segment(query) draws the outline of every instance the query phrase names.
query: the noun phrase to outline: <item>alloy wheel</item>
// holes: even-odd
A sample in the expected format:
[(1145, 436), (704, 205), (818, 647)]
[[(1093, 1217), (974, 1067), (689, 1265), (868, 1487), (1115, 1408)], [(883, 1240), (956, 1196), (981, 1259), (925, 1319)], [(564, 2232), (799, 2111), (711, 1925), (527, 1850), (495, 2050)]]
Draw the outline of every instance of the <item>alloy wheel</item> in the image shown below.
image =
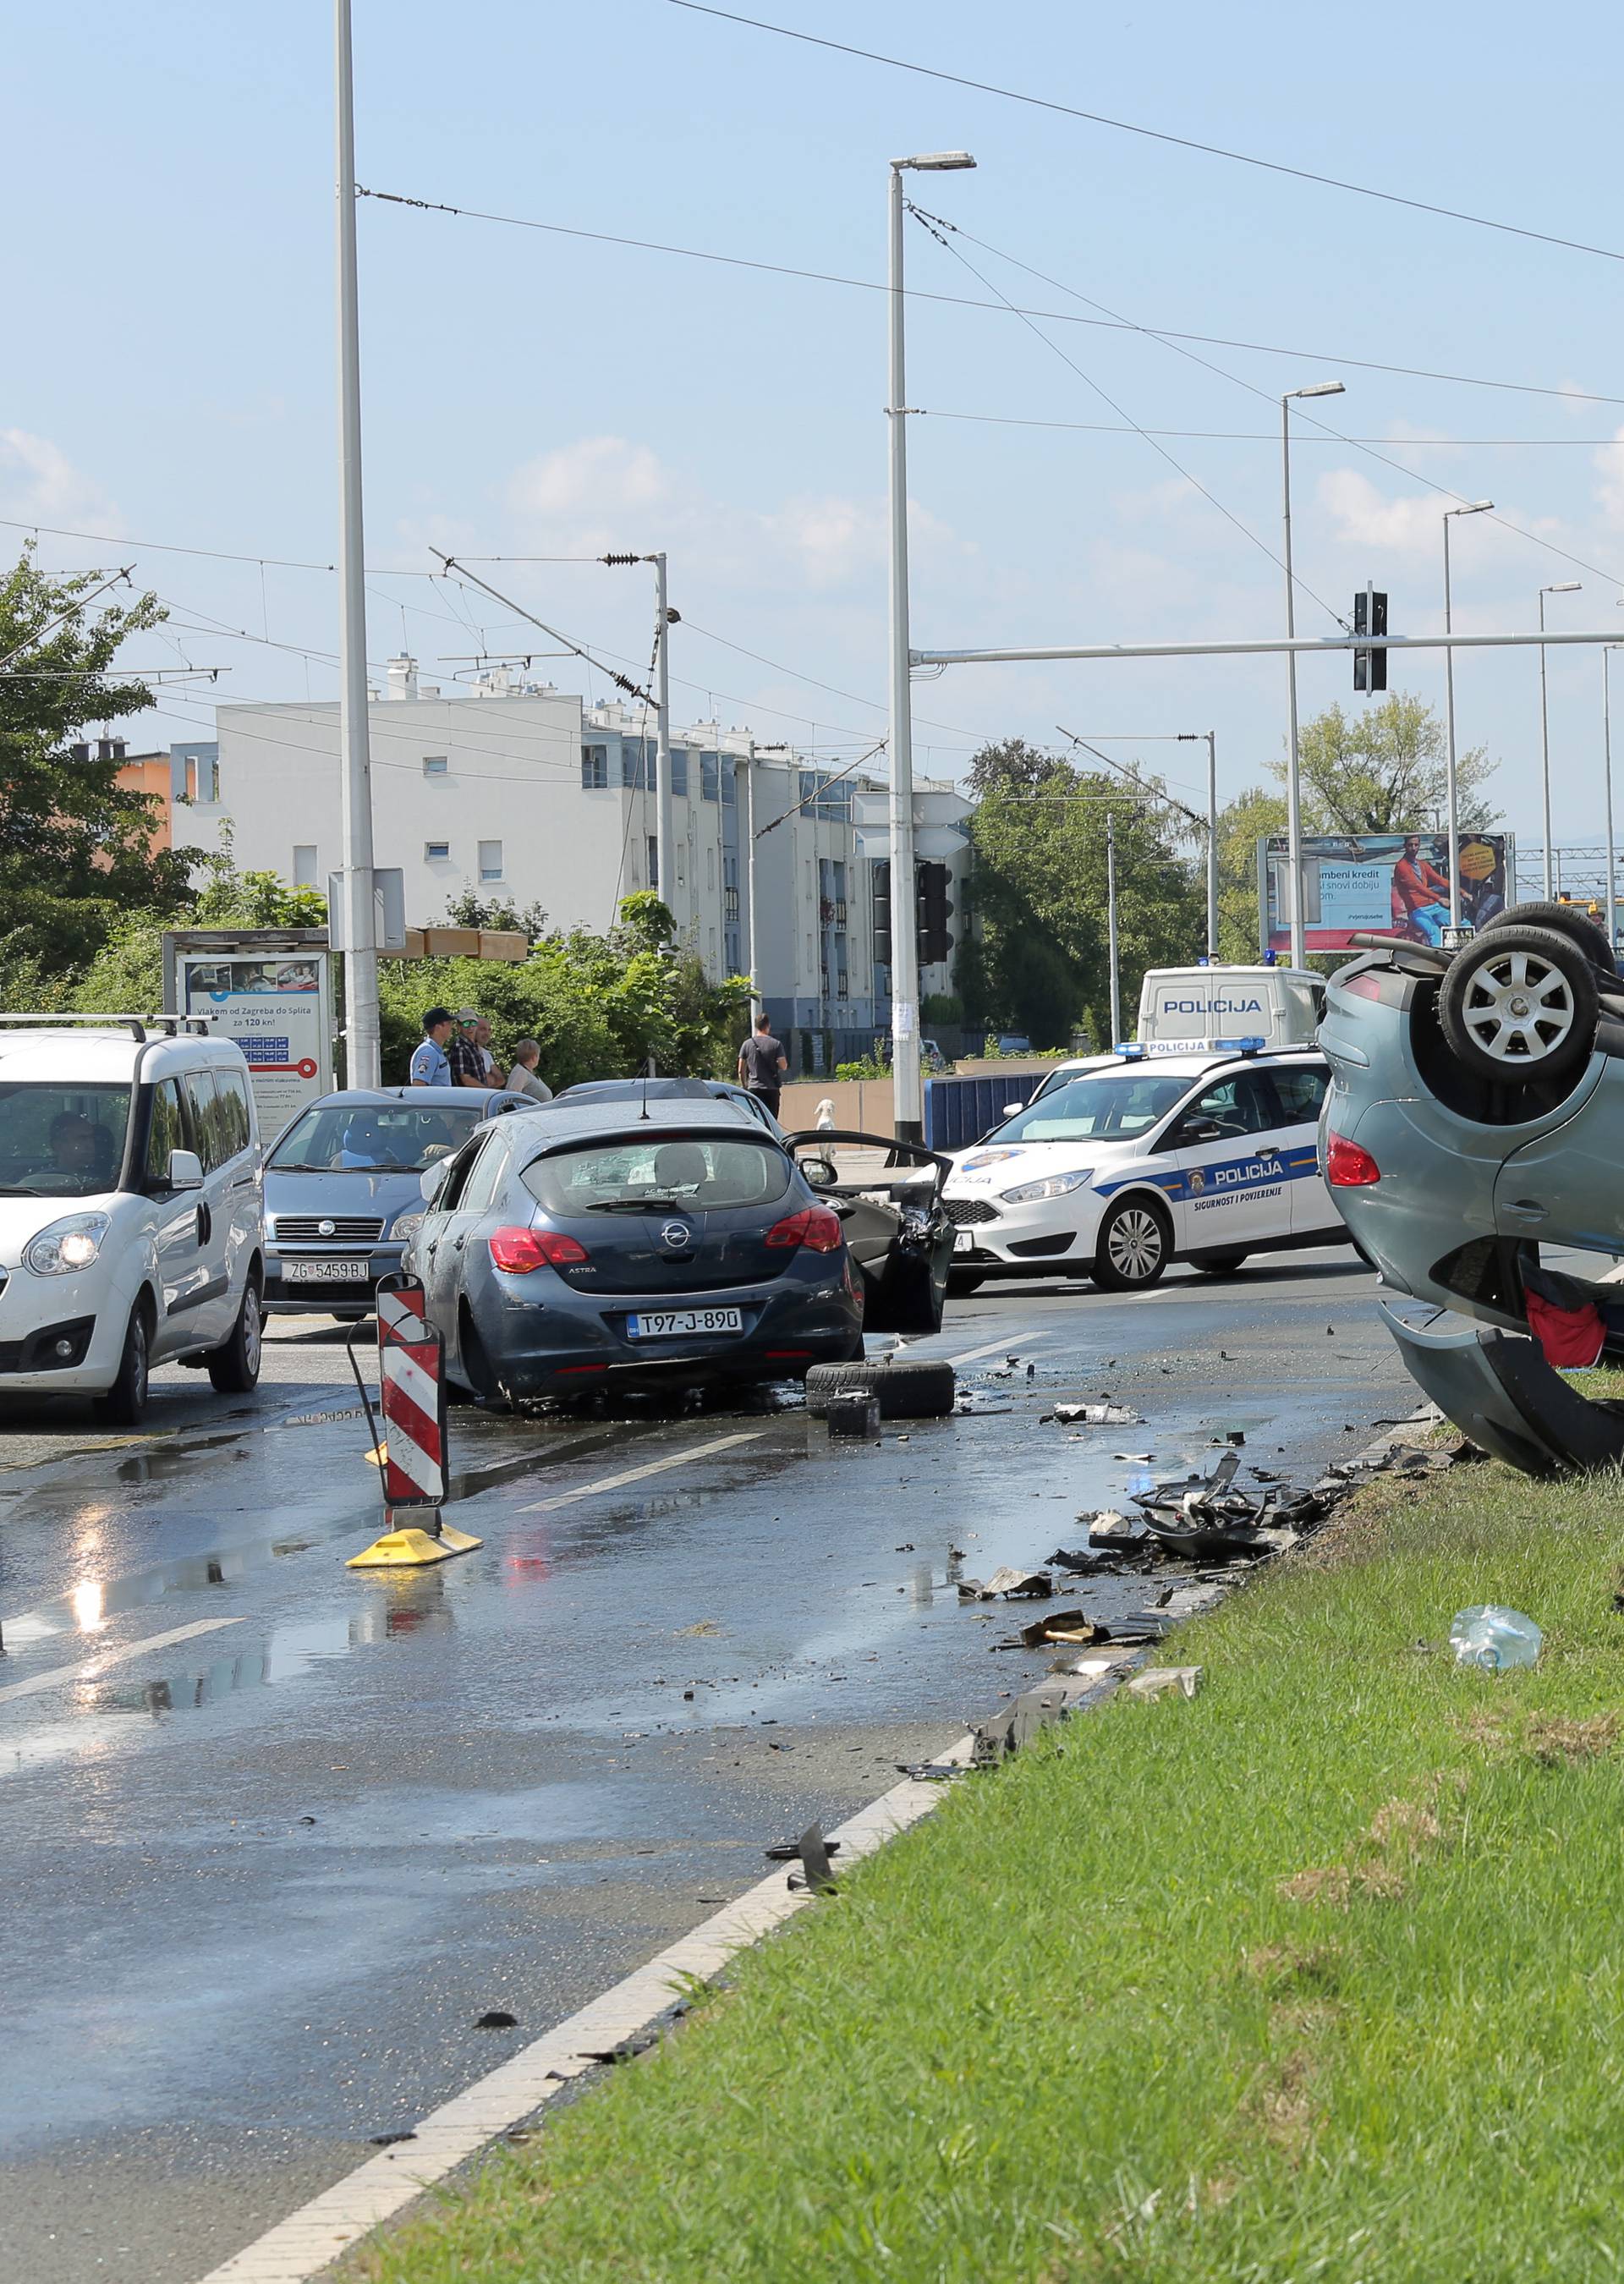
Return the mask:
[(1137, 1282), (1154, 1275), (1160, 1264), (1164, 1242), (1162, 1230), (1155, 1216), (1145, 1208), (1129, 1207), (1118, 1216), (1108, 1235), (1107, 1254), (1113, 1266), (1125, 1280)]
[(1576, 1013), (1573, 987), (1560, 969), (1536, 952), (1519, 949), (1485, 958), (1468, 982), (1460, 1014), (1464, 1027), (1485, 1054), (1499, 1063), (1526, 1068), (1545, 1061), (1560, 1048), (1573, 1029)]

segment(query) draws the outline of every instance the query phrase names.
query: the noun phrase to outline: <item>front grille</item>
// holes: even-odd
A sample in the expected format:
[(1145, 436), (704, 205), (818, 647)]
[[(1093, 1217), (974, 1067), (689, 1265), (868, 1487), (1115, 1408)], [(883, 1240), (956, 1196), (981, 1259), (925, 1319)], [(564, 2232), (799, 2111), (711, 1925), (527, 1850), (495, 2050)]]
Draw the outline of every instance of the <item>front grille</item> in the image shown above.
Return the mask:
[(1058, 1255), (1065, 1253), (1075, 1243), (1075, 1232), (1056, 1236), (1043, 1237), (1011, 1242), (1007, 1248), (1011, 1255), (1034, 1258)]
[[(381, 1239), (384, 1224), (380, 1216), (278, 1215), (274, 1217), (271, 1233), (278, 1241), (340, 1245), (370, 1244)], [(329, 1230), (319, 1226), (324, 1221), (332, 1223)]]
[(946, 1198), (942, 1201), (943, 1209), (950, 1221), (958, 1226), (987, 1223), (999, 1218), (998, 1209), (988, 1200)]

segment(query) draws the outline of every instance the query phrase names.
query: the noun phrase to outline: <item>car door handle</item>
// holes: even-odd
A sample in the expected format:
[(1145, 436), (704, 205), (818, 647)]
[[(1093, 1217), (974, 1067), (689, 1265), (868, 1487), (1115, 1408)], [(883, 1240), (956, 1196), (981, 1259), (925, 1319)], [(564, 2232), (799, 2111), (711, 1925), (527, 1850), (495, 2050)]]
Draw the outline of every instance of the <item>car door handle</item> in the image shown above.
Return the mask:
[(1549, 1209), (1535, 1201), (1524, 1199), (1506, 1205), (1503, 1209), (1508, 1217), (1532, 1222), (1541, 1221), (1548, 1217)]
[(463, 1250), (465, 1243), (465, 1237), (460, 1236), (454, 1240), (453, 1249), (458, 1251)]
[(212, 1217), (209, 1208), (205, 1204), (199, 1204), (196, 1210), (196, 1241), (200, 1248), (208, 1243), (212, 1232)]

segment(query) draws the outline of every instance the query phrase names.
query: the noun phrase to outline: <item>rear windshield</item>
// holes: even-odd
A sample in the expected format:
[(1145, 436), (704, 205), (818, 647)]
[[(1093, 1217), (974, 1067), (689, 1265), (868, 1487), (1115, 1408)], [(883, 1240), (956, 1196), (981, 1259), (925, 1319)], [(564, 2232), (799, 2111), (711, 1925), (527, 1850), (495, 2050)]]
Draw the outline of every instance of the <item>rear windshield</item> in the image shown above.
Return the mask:
[(521, 1180), (547, 1214), (565, 1217), (598, 1211), (672, 1208), (698, 1211), (776, 1202), (786, 1193), (792, 1176), (788, 1158), (768, 1141), (708, 1134), (701, 1138), (619, 1139), (554, 1153), (534, 1160), (521, 1170)]
[(456, 1151), (487, 1115), (483, 1098), (466, 1107), (352, 1104), (316, 1105), (288, 1130), (266, 1162), (278, 1171), (363, 1169), (418, 1171)]
[(0, 1084), (0, 1194), (79, 1197), (108, 1192), (116, 1185), (123, 1155), (131, 1097), (129, 1084), (95, 1085), (19, 1082)]
[(1191, 1090), (1190, 1077), (1117, 1070), (1080, 1076), (1042, 1096), (986, 1138), (1024, 1141), (1128, 1140), (1144, 1133), (1159, 1122)]

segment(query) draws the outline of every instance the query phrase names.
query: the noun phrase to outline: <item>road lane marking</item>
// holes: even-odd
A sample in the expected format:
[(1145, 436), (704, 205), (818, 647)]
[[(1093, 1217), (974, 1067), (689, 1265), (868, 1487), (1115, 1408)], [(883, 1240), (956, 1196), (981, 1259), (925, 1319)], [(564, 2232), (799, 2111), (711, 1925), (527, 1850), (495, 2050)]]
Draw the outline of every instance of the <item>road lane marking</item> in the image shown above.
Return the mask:
[(80, 1666), (65, 1665), (0, 1687), (0, 1701), (36, 1693), (72, 1682), (94, 1680), (111, 1666), (245, 1621), (239, 1617), (215, 1617), (196, 1622), (105, 1652)]
[(1016, 1341), (1031, 1341), (1053, 1337), (1051, 1332), (1032, 1329), (1012, 1331), (983, 1346), (946, 1359), (956, 1368), (981, 1359), (995, 1353), (1009, 1353)]
[[(658, 2023), (692, 1978), (709, 1981), (738, 1952), (760, 1940), (813, 1901), (805, 1892), (790, 1892), (782, 1866), (596, 1999), (420, 2121), (413, 2140), (375, 2156), (209, 2272), (200, 2284), (307, 2284), (352, 2247), (509, 2129), (534, 2115), (592, 2065), (584, 2058)], [(950, 1787), (945, 1783), (905, 1779), (837, 1828), (842, 1871), (933, 1811)], [(974, 1740), (966, 1734), (938, 1759), (962, 1764), (970, 1761)]]
[(584, 1498), (609, 1492), (669, 1470), (761, 1439), (767, 1431), (758, 1430), (728, 1435), (636, 1467), (609, 1475), (550, 1498), (527, 1505), (517, 1510), (522, 1514), (548, 1512)]

